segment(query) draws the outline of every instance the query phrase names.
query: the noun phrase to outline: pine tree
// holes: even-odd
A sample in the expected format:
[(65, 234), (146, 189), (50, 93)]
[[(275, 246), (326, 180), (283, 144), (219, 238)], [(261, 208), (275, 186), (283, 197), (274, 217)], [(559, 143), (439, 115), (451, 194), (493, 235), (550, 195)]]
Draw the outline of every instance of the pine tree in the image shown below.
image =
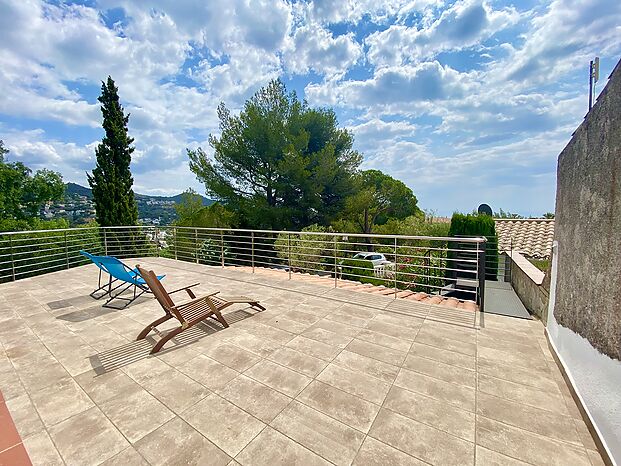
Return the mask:
[(91, 186), (95, 205), (97, 222), (102, 226), (117, 226), (136, 225), (138, 217), (137, 206), (132, 188), (133, 180), (130, 169), (131, 155), (135, 148), (131, 146), (134, 140), (128, 134), (128, 126), (129, 114), (125, 115), (119, 100), (118, 89), (110, 75), (106, 82), (102, 82), (102, 93), (98, 99), (101, 105), (105, 135), (96, 150), (96, 166), (91, 175), (87, 174), (89, 185)]

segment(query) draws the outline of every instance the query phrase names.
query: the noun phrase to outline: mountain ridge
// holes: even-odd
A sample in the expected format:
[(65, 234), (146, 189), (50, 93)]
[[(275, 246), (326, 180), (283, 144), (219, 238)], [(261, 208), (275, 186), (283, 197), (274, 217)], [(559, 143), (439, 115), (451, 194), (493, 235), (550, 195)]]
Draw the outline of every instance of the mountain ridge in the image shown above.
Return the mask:
[[(84, 196), (90, 199), (93, 197), (91, 189), (72, 182), (65, 183), (65, 195), (77, 195)], [(148, 199), (163, 201), (171, 201), (175, 203), (180, 203), (183, 192), (173, 196), (159, 196), (134, 193), (136, 200), (150, 200)], [(202, 200), (204, 206), (208, 206), (216, 202), (199, 194)]]

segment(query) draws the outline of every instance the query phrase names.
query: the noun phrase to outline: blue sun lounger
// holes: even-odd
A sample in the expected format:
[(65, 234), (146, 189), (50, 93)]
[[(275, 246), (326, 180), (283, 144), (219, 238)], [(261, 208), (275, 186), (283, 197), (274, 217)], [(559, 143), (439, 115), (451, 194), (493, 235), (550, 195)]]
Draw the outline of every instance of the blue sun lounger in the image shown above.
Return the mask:
[[(99, 256), (93, 255), (85, 251), (80, 251), (80, 253), (92, 261), (99, 269), (99, 277), (98, 288), (93, 291), (90, 295), (96, 299), (108, 296), (107, 300), (102, 306), (115, 309), (123, 309), (145, 292), (150, 292), (149, 288), (136, 269), (132, 269), (114, 256)], [(107, 283), (101, 284), (101, 274), (103, 271), (109, 275), (109, 279)], [(126, 302), (123, 306), (119, 307), (110, 305), (113, 300), (121, 300)], [(133, 286), (133, 295), (130, 297), (120, 296), (127, 290)], [(99, 291), (105, 292), (102, 295), (96, 296)], [(165, 275), (157, 277), (161, 280)], [(112, 285), (117, 282), (120, 282), (114, 286)]]

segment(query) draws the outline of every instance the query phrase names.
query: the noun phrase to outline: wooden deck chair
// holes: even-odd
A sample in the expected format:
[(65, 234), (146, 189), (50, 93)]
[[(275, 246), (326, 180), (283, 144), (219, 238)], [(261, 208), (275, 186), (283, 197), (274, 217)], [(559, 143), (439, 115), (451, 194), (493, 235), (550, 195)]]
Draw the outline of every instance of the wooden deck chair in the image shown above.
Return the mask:
[[(164, 316), (152, 322), (138, 335), (137, 340), (145, 339), (149, 333), (159, 325), (173, 318), (178, 320), (181, 326), (170, 331), (160, 339), (150, 352), (152, 354), (156, 353), (171, 339), (185, 330), (208, 318), (213, 318), (222, 324), (225, 328), (229, 326), (220, 311), (233, 304), (245, 303), (261, 310), (266, 310), (258, 301), (243, 296), (237, 297), (216, 297), (217, 291), (201, 297), (197, 298), (191, 288), (200, 284), (196, 283), (168, 293), (163, 286), (153, 271), (148, 271), (137, 264), (136, 268), (165, 312)], [(182, 290), (186, 291), (191, 299), (189, 302), (176, 305), (169, 295)]]

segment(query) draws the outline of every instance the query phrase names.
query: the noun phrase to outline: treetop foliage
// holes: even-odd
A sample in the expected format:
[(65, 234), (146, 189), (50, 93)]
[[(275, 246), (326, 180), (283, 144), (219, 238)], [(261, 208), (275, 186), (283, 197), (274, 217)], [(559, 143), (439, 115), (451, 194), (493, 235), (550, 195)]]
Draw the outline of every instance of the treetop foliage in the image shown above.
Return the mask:
[(26, 229), (28, 225), (32, 226), (38, 218), (39, 210), (45, 202), (61, 199), (64, 193), (64, 185), (60, 173), (45, 169), (38, 170), (33, 174), (31, 169), (21, 162), (6, 162), (4, 156), (10, 152), (0, 139), (0, 220), (5, 227), (1, 228), (5, 230), (11, 225), (20, 230)]
[(205, 185), (208, 194), (225, 204), (227, 208), (238, 213), (241, 226), (247, 227), (280, 229), (289, 228), (298, 229), (313, 223), (327, 225), (342, 211), (346, 198), (355, 191), (353, 176), (361, 161), (361, 155), (353, 149), (353, 139), (348, 130), (339, 128), (335, 113), (331, 109), (310, 108), (305, 101), (300, 101), (294, 92), (288, 92), (281, 80), (274, 80), (248, 100), (238, 116), (234, 116), (223, 103), (218, 108), (221, 136), (211, 135), (208, 142), (214, 151), (213, 159), (200, 148), (188, 151), (191, 169)]
[(98, 99), (101, 104), (105, 134), (101, 142), (96, 149), (96, 166), (91, 174), (87, 174), (88, 181), (91, 186), (95, 205), (97, 222), (102, 226), (136, 225), (138, 217), (138, 211), (132, 188), (133, 180), (130, 169), (131, 158), (134, 148), (131, 144), (135, 140), (128, 135), (128, 128), (129, 114), (125, 115), (119, 100), (118, 89), (109, 75), (107, 81), (102, 83), (102, 92)]

